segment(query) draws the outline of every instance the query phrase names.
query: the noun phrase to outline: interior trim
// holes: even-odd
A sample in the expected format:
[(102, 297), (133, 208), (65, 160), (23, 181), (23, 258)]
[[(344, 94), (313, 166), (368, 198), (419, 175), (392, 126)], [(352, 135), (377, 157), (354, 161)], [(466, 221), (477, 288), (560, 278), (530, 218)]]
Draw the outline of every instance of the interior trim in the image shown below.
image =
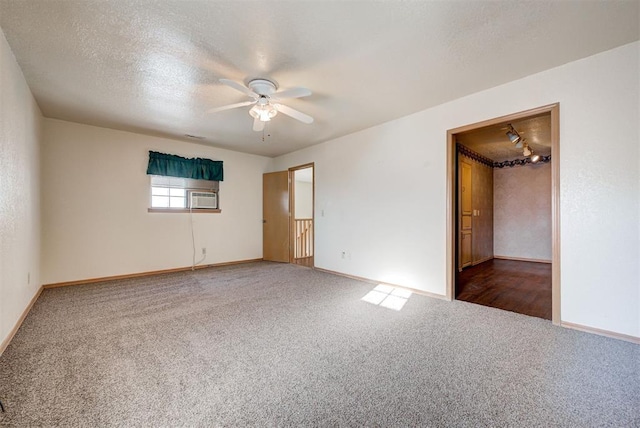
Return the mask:
[(456, 148), (455, 135), (461, 133), (484, 127), (505, 123), (528, 117), (549, 113), (551, 117), (551, 156), (553, 160), (551, 168), (552, 182), (551, 186), (552, 208), (552, 324), (561, 326), (560, 249), (560, 185), (559, 112), (559, 102), (524, 111), (487, 120), (480, 122), (448, 130), (446, 142), (447, 158), (447, 180), (446, 195), (447, 199), (446, 236), (446, 297), (450, 300), (454, 300), (456, 247), (455, 242), (455, 225), (456, 217), (454, 199), (455, 192), (456, 158)]
[(542, 263), (551, 264), (553, 260), (540, 259), (524, 258), (505, 256), (494, 255), (494, 259), (508, 260), (519, 261), (529, 262)]
[(316, 240), (315, 229), (315, 162), (310, 162), (308, 163), (288, 168), (289, 180), (289, 214), (290, 218), (289, 225), (289, 263), (295, 264), (295, 206), (295, 182), (294, 175), (295, 171), (310, 168), (312, 169), (312, 228), (313, 244), (311, 260), (312, 268), (315, 264), (315, 244)]
[(551, 161), (551, 155), (547, 156), (540, 156), (539, 160), (534, 164), (529, 157), (522, 159), (518, 158), (499, 162), (495, 162), (472, 150), (460, 143), (456, 143), (456, 148), (459, 154), (469, 158), (487, 166), (491, 168), (499, 168), (519, 166), (531, 165), (547, 163)]
[(9, 333), (7, 337), (0, 344), (0, 357), (6, 349), (21, 326), (26, 317), (41, 294), (44, 288), (43, 286), (40, 286), (32, 298), (13, 328)]
[(482, 259), (478, 260), (474, 262), (472, 262), (472, 266), (476, 266), (483, 263), (491, 260), (497, 257), (493, 256), (489, 256)]
[(466, 157), (476, 161), (489, 167), (493, 168), (494, 163), (491, 159), (487, 158), (480, 154), (459, 143), (456, 143), (456, 149), (458, 153)]
[(185, 208), (187, 209), (179, 208), (148, 208), (146, 212), (153, 213), (195, 213), (193, 214), (200, 213), (222, 213), (221, 209), (213, 209), (203, 208), (191, 209)]
[(629, 342), (636, 344), (640, 344), (640, 337), (618, 333), (606, 330), (568, 322), (561, 322), (560, 326), (567, 328), (598, 335)]
[[(41, 287), (46, 289), (78, 285), (90, 284), (92, 283), (135, 278), (177, 272), (182, 272), (192, 270), (191, 266), (185, 267), (135, 273), (86, 279), (46, 284)], [(251, 259), (219, 263), (195, 266), (195, 270), (207, 268), (227, 266), (262, 261), (262, 257), (255, 259)]]
[(363, 277), (348, 274), (321, 268), (315, 267), (312, 269), (327, 273), (352, 279), (370, 283), (375, 284), (383, 284), (388, 285), (402, 289), (410, 291), (415, 294), (421, 295), (442, 300), (450, 300), (444, 295), (438, 294), (412, 288), (396, 284), (385, 282)]
[(551, 120), (551, 155), (554, 160), (551, 165), (552, 185), (552, 264), (552, 323), (556, 325), (561, 325), (561, 290), (560, 286), (561, 282), (561, 256), (560, 249), (561, 245), (560, 238), (560, 158), (560, 146), (559, 148), (560, 131), (559, 102), (550, 106)]

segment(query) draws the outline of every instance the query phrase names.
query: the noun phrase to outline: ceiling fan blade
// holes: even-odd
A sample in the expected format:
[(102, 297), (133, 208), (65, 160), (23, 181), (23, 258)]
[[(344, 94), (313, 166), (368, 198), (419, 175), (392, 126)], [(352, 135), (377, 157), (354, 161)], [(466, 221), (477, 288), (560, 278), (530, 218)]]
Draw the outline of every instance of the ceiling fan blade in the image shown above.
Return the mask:
[(312, 93), (309, 89), (301, 87), (296, 87), (274, 93), (271, 97), (273, 99), (299, 98), (308, 96), (312, 94)]
[(278, 111), (295, 119), (307, 124), (313, 123), (314, 119), (310, 116), (297, 110), (282, 104), (274, 104), (274, 105)]
[(253, 131), (257, 131), (258, 132), (263, 130), (265, 126), (265, 122), (261, 121), (257, 118), (254, 119), (253, 127)]
[(259, 97), (255, 92), (241, 84), (232, 80), (226, 79), (219, 79), (220, 82), (243, 93), (244, 94), (253, 98), (256, 99)]
[(247, 106), (253, 104), (255, 104), (255, 101), (245, 101), (247, 102), (242, 102), (224, 106), (219, 107), (208, 110), (207, 113), (214, 113), (231, 109)]

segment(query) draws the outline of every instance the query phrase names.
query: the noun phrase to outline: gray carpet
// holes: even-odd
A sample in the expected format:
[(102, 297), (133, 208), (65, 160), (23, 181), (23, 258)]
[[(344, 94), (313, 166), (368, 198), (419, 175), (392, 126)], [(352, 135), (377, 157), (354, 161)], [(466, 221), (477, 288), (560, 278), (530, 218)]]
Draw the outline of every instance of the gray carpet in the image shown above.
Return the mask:
[(402, 310), (396, 311), (361, 301), (374, 285), (286, 264), (256, 263), (44, 291), (0, 361), (0, 395), (7, 413), (0, 413), (0, 425), (23, 426), (502, 426), (640, 427), (640, 346), (553, 326), (548, 321), (457, 301), (451, 303), (413, 294)]

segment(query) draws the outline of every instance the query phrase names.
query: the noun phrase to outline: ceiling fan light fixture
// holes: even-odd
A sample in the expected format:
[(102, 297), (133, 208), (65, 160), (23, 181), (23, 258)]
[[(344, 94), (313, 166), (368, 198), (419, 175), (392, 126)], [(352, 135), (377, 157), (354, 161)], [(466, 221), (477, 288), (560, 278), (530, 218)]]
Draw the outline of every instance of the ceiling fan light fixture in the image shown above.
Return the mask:
[(309, 89), (301, 87), (295, 87), (277, 92), (278, 86), (274, 81), (263, 79), (254, 79), (250, 81), (245, 85), (235, 81), (227, 79), (219, 79), (220, 82), (251, 98), (251, 101), (246, 101), (210, 109), (209, 112), (214, 113), (246, 106), (252, 105), (249, 111), (250, 116), (254, 118), (253, 131), (262, 131), (264, 128), (264, 123), (269, 121), (280, 112), (285, 115), (306, 124), (313, 124), (314, 118), (293, 108), (281, 103), (281, 99), (294, 98), (301, 98), (313, 94)]
[(531, 163), (536, 163), (540, 160), (540, 156), (536, 154), (533, 154), (530, 159), (531, 161)]
[(523, 151), (523, 155), (526, 157), (531, 156), (533, 154), (532, 150), (527, 146), (529, 145), (525, 145)]
[(276, 108), (272, 105), (268, 103), (264, 104), (258, 103), (252, 107), (249, 111), (250, 115), (255, 119), (259, 119), (260, 121), (265, 122), (270, 121), (274, 117), (275, 117), (278, 112)]

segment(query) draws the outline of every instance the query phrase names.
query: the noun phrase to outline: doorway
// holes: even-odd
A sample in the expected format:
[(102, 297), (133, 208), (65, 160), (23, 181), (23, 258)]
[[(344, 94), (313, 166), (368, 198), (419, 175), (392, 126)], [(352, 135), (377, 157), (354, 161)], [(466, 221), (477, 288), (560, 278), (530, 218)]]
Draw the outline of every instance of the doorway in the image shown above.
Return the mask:
[(310, 163), (290, 168), (289, 170), (263, 174), (263, 260), (290, 263), (308, 267), (314, 267), (314, 235), (315, 231), (314, 218), (314, 164)]
[(290, 211), (291, 215), (290, 236), (290, 257), (291, 263), (309, 267), (314, 267), (314, 168), (312, 164), (295, 167), (290, 169)]
[[(549, 319), (555, 324), (560, 324), (559, 203), (559, 104), (554, 104), (450, 130), (447, 134), (448, 174), (447, 203), (447, 298), (459, 299)], [(496, 235), (496, 251), (494, 255), (493, 228), (493, 177), (501, 180), (506, 171), (516, 172), (511, 166), (531, 174), (537, 170), (545, 170), (548, 175), (546, 192), (550, 201), (548, 249), (543, 257), (517, 257), (517, 252), (505, 251), (500, 235)], [(498, 201), (502, 188), (496, 182), (496, 222), (500, 223), (500, 214), (518, 225), (512, 236), (529, 233), (531, 224), (519, 213), (500, 208)], [(539, 184), (536, 178), (519, 179), (517, 191), (520, 196), (530, 195), (532, 184)], [(506, 134), (512, 122), (526, 130), (519, 143)], [(548, 143), (539, 140), (532, 124), (539, 125), (547, 120)], [(488, 138), (492, 144), (485, 147), (474, 146), (469, 136)], [(542, 291), (535, 283), (550, 280), (549, 289)], [(532, 250), (535, 242), (532, 238), (521, 245)], [(530, 308), (541, 302), (547, 306), (540, 310)], [(502, 152), (519, 148), (518, 156)], [(529, 149), (542, 156), (536, 159), (529, 153)], [(508, 297), (510, 293), (517, 298), (510, 301)], [(477, 192), (471, 192), (475, 181)], [(496, 161), (491, 158), (507, 156)], [(456, 286), (466, 287), (463, 291)], [(537, 303), (529, 303), (539, 298)]]

